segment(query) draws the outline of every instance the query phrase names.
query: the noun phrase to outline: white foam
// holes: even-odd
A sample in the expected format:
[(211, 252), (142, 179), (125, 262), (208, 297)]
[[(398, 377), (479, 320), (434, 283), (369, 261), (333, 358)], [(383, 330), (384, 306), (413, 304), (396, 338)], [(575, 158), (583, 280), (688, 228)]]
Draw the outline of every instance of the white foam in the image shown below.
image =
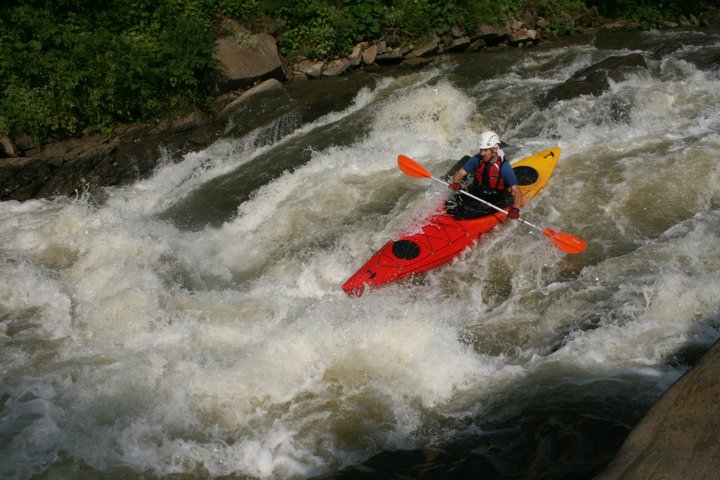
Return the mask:
[[(0, 333), (2, 368), (0, 434), (11, 443), (0, 454), (0, 474), (14, 479), (50, 474), (61, 456), (103, 472), (122, 467), (138, 473), (301, 478), (365, 458), (379, 450), (442, 444), (488, 411), (519, 412), (537, 398), (622, 396), (652, 399), (684, 370), (667, 360), (685, 345), (707, 345), (718, 336), (720, 183), (715, 165), (720, 149), (717, 84), (690, 65), (669, 60), (654, 66), (653, 74), (627, 78), (598, 97), (579, 97), (539, 110), (529, 104), (535, 95), (606, 53), (587, 46), (574, 48), (559, 70), (546, 69), (558, 51), (527, 53), (529, 63), (514, 68), (508, 84), (484, 82), (463, 90), (442, 70), (411, 73), (360, 93), (354, 105), (293, 132), (294, 139), (330, 124), (354, 130), (358, 111), (368, 132), (352, 144), (313, 151), (306, 163), (260, 187), (223, 226), (187, 233), (154, 217), (198, 187), (285, 140), (253, 150), (251, 139), (223, 141), (159, 168), (153, 177), (128, 187), (110, 189), (108, 202), (97, 206), (88, 198), (1, 203), (0, 210)], [(338, 287), (389, 238), (417, 225), (443, 201), (447, 190), (427, 180), (407, 177), (397, 169), (397, 154), (410, 155), (438, 177), (475, 146), (478, 132), (497, 127), (514, 146), (513, 160), (548, 147), (548, 138), (564, 149), (554, 179), (522, 213), (531, 222), (579, 236), (590, 244), (586, 254), (565, 256), (543, 234), (514, 223), (496, 229), (458, 260), (417, 279), (392, 284), (351, 300)], [(527, 110), (512, 121), (488, 113), (475, 95), (491, 93), (498, 105)], [(611, 114), (617, 105), (629, 107), (620, 121)]]

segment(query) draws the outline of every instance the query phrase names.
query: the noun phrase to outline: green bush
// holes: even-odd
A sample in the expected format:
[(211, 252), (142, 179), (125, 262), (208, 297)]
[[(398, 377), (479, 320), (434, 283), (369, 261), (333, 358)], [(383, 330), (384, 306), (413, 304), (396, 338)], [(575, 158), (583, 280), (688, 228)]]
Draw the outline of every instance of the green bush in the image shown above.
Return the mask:
[(474, 32), (479, 24), (504, 24), (509, 13), (515, 10), (517, 2), (510, 0), (500, 0), (496, 2), (482, 1), (468, 1), (458, 2), (456, 15), (457, 23), (464, 31), (470, 32)]
[(539, 15), (548, 20), (551, 29), (562, 35), (573, 34), (579, 31), (584, 27), (575, 23), (576, 18), (585, 12), (586, 8), (583, 0), (541, 0), (532, 4), (539, 8)]
[[(211, 31), (218, 13), (234, 18), (252, 29), (268, 20), (278, 27), (278, 46), (282, 55), (292, 58), (299, 55), (322, 59), (347, 54), (356, 42), (374, 40), (389, 32), (399, 44), (410, 44), (432, 33), (443, 36), (456, 24), (467, 32), (473, 32), (479, 24), (503, 24), (525, 6), (533, 6), (561, 34), (575, 32), (574, 20), (587, 8), (583, 0), (296, 0), (144, 0), (3, 0), (0, 4), (0, 134), (23, 132), (42, 142), (89, 132), (108, 131), (119, 123), (154, 118), (203, 102), (210, 90), (216, 67), (212, 57), (214, 42)], [(699, 14), (704, 8), (704, 0), (609, 0), (594, 2), (587, 0), (588, 5), (597, 4), (603, 18), (623, 17), (651, 27), (682, 15)]]
[(418, 1), (410, 0), (396, 0), (392, 5), (387, 8), (387, 14), (384, 20), (384, 28), (394, 33), (397, 37), (412, 39), (427, 34), (430, 30), (431, 24), (431, 20), (422, 8), (417, 8)]
[(666, 21), (675, 20), (681, 15), (697, 15), (703, 11), (705, 3), (703, 0), (608, 0), (598, 3), (598, 9), (602, 15), (611, 18), (623, 17), (636, 22), (645, 27), (657, 27), (662, 25)]
[(714, 10), (709, 10), (705, 12), (704, 13), (703, 17), (709, 24), (713, 26), (717, 26), (720, 25), (720, 10), (716, 9)]
[(212, 55), (213, 41), (210, 31), (215, 11), (215, 0), (148, 0), (95, 2), (84, 0), (6, 1), (0, 8), (0, 92), (0, 109), (8, 131), (23, 131), (41, 142), (90, 132), (107, 131), (119, 123), (156, 116), (179, 106), (193, 104), (202, 98), (202, 85), (213, 69)]
[(253, 22), (260, 16), (261, 12), (260, 4), (258, 0), (219, 0), (218, 7), (219, 11), (224, 15), (245, 22)]
[(283, 30), (278, 43), (281, 54), (289, 56), (299, 53), (308, 57), (324, 59), (348, 53), (353, 44), (362, 40), (376, 38), (380, 32), (383, 9), (381, 0), (344, 0), (343, 3), (323, 0), (300, 0), (281, 6), (275, 12), (280, 19)]
[(349, 37), (352, 42), (358, 42), (362, 40), (368, 40), (376, 38), (380, 33), (385, 10), (382, 0), (344, 0), (344, 6), (350, 13)]

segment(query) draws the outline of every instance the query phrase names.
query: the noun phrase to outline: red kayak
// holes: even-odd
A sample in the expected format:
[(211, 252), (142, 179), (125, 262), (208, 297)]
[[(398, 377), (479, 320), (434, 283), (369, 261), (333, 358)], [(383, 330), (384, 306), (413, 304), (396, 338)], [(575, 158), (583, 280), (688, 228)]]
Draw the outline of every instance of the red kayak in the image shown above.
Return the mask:
[(457, 220), (444, 212), (431, 217), (419, 233), (402, 237), (386, 244), (361, 268), (348, 280), (341, 287), (349, 296), (361, 296), (367, 284), (373, 286), (397, 280), (432, 269), (449, 261), (468, 247), (481, 235), (505, 220), (505, 215), (498, 213), (470, 220)]
[[(397, 280), (432, 269), (450, 261), (484, 234), (506, 220), (507, 216), (500, 212), (473, 219), (457, 220), (443, 211), (432, 215), (419, 231), (388, 242), (341, 286), (348, 295), (357, 297), (362, 295), (368, 286), (372, 287)], [(512, 164), (526, 200), (533, 197), (545, 186), (553, 171), (560, 153), (559, 147), (538, 153)]]

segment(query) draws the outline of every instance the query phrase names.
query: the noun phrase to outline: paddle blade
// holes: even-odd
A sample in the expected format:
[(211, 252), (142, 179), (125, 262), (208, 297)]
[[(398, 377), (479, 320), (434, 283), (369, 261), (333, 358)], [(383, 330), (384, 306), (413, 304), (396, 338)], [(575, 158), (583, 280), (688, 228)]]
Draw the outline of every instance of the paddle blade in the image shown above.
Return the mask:
[(416, 162), (410, 158), (404, 155), (398, 155), (398, 165), (401, 171), (407, 175), (418, 178), (430, 178), (433, 176), (426, 169)]
[(574, 254), (580, 253), (586, 249), (587, 245), (585, 241), (575, 236), (563, 232), (559, 232), (549, 229), (544, 229), (543, 231), (557, 247), (567, 253)]

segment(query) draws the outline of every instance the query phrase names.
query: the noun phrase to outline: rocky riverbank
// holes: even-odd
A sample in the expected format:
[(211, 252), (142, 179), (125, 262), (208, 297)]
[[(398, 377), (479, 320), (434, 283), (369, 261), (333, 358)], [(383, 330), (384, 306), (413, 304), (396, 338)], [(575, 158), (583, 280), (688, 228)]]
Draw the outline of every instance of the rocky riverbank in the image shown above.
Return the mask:
[[(220, 93), (205, 110), (196, 110), (186, 115), (149, 123), (123, 125), (110, 134), (85, 136), (45, 145), (36, 145), (27, 137), (0, 137), (0, 200), (24, 200), (62, 195), (76, 195), (99, 187), (126, 184), (148, 176), (161, 160), (177, 160), (186, 152), (203, 148), (225, 135), (237, 135), (238, 129), (226, 131), (229, 120), (235, 125), (242, 123), (242, 110), (252, 103), (252, 97), (267, 95), (269, 91), (280, 92), (288, 82), (338, 77), (353, 77), (338, 96), (314, 94), (303, 99), (302, 117), (305, 122), (329, 112), (345, 108), (355, 93), (373, 79), (356, 73), (379, 71), (386, 67), (419, 68), (458, 52), (480, 52), (490, 49), (526, 47), (552, 41), (555, 37), (546, 20), (538, 16), (536, 10), (527, 7), (508, 27), (481, 25), (471, 34), (454, 27), (449, 38), (434, 37), (417, 46), (399, 46), (391, 36), (376, 41), (357, 44), (349, 56), (324, 62), (301, 59), (292, 64), (279, 57), (274, 37), (268, 33), (252, 34), (236, 21), (224, 19), (217, 28), (216, 59), (221, 66)], [(573, 80), (574, 84), (555, 91), (548, 101), (598, 90), (608, 77)], [(597, 30), (591, 27), (597, 16), (596, 9), (589, 9), (576, 23), (587, 27), (584, 34), (592, 34)], [(669, 27), (707, 25), (707, 20), (694, 18), (682, 18)], [(630, 22), (616, 22), (603, 26), (607, 30), (632, 30), (638, 27)]]
[[(40, 146), (24, 136), (0, 139), (0, 200), (24, 200), (62, 195), (76, 195), (83, 191), (99, 187), (125, 184), (149, 175), (161, 158), (179, 159), (185, 152), (204, 148), (225, 134), (237, 135), (239, 131), (225, 132), (229, 121), (238, 124), (237, 113), (252, 102), (252, 98), (283, 91), (283, 85), (289, 82), (336, 77), (354, 72), (377, 71), (384, 66), (399, 65), (410, 68), (418, 68), (435, 60), (439, 55), (467, 50), (474, 51), (490, 48), (527, 46), (541, 41), (538, 31), (518, 22), (512, 30), (482, 25), (474, 35), (467, 35), (455, 28), (450, 44), (435, 38), (417, 47), (395, 47), (391, 38), (358, 44), (349, 56), (325, 62), (302, 59), (291, 65), (279, 56), (274, 37), (266, 33), (252, 34), (236, 21), (224, 19), (217, 28), (216, 59), (221, 67), (221, 77), (218, 82), (219, 95), (211, 101), (209, 109), (194, 111), (187, 115), (157, 122), (153, 124), (141, 123), (121, 126), (111, 134), (75, 138)], [(356, 92), (370, 81), (369, 77), (353, 75), (340, 95), (309, 94), (303, 99), (302, 120), (311, 121), (321, 115), (347, 107)]]

